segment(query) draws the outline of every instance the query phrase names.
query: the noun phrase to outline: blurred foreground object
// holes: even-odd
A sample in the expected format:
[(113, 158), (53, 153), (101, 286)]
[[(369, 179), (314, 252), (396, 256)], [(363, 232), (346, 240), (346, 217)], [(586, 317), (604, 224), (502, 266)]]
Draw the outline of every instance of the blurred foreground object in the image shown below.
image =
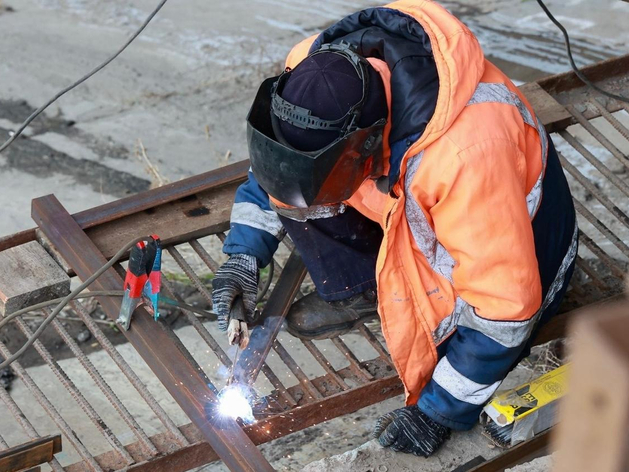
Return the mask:
[(571, 392), (560, 407), (560, 421), (553, 444), (559, 450), (554, 472), (579, 472), (583, 471), (612, 472), (623, 472), (629, 470), (629, 389), (629, 303), (624, 301), (616, 304), (596, 307), (585, 310), (572, 327), (573, 350), (572, 371), (569, 388)]

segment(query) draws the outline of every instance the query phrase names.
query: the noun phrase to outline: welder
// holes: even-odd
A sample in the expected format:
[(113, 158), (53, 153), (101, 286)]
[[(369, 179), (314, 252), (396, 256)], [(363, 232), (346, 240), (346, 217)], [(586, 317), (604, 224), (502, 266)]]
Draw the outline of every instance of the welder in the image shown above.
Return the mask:
[(553, 144), (525, 97), (497, 67), (485, 59), (476, 37), (456, 18), (435, 2), (404, 0), (379, 8), (369, 8), (346, 17), (322, 32), (297, 44), (287, 57), (285, 72), (262, 83), (248, 116), (248, 138), (251, 166), (247, 181), (238, 190), (231, 215), (231, 229), (223, 248), (230, 257), (213, 279), (215, 309), (226, 327), (230, 306), (236, 296), (242, 296), (249, 316), (253, 316), (260, 268), (268, 265), (281, 239), (288, 232), (304, 261), (317, 290), (294, 303), (286, 319), (289, 332), (302, 339), (324, 339), (340, 335), (379, 315), (389, 351), (406, 390), (406, 405), (378, 419), (374, 435), (384, 447), (424, 456), (432, 454), (454, 431), (470, 429), (477, 421), (481, 409), (513, 366), (527, 354), (536, 329), (556, 313), (573, 271), (577, 248), (577, 229), (572, 199)]

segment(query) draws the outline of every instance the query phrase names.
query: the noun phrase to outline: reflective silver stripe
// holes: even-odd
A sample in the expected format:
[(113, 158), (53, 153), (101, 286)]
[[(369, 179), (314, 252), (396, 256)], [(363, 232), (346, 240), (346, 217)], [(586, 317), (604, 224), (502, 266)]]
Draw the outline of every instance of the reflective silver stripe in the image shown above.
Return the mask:
[(469, 379), (457, 371), (450, 363), (447, 357), (443, 357), (438, 363), (432, 376), (433, 380), (451, 395), (458, 400), (476, 405), (481, 405), (485, 403), (500, 385), (501, 381), (498, 381), (490, 385), (480, 384)]
[(434, 343), (438, 345), (444, 340), (455, 330), (458, 325), (460, 316), (467, 304), (464, 300), (457, 296), (455, 303), (455, 306), (451, 314), (442, 320), (432, 334)]
[(550, 304), (554, 300), (556, 295), (565, 283), (566, 272), (576, 257), (578, 246), (578, 240), (579, 230), (575, 219), (575, 226), (570, 247), (563, 259), (557, 274), (551, 285), (543, 303), (538, 313), (543, 312)]
[(547, 135), (544, 127), (539, 119), (534, 120), (533, 116), (529, 110), (516, 93), (510, 90), (505, 84), (497, 83), (479, 83), (476, 90), (468, 103), (470, 105), (481, 103), (501, 103), (515, 106), (519, 111), (524, 122), (537, 130), (539, 135), (541, 144), (542, 168), (540, 174), (533, 187), (526, 198), (529, 216), (533, 218), (541, 202), (542, 194), (542, 183), (547, 161), (548, 146)]
[(231, 224), (240, 224), (245, 225), (268, 232), (278, 239), (282, 239), (285, 234), (283, 226), (279, 219), (278, 215), (273, 211), (269, 210), (263, 210), (255, 204), (247, 202), (242, 202), (233, 204), (230, 220)]
[(481, 103), (502, 103), (514, 106), (518, 109), (525, 123), (533, 127), (537, 127), (532, 115), (526, 106), (515, 92), (511, 91), (505, 84), (499, 83), (479, 83), (472, 97), (468, 103), (470, 105)]
[(454, 259), (448, 252), (437, 240), (435, 232), (427, 220), (425, 215), (417, 202), (412, 196), (410, 188), (414, 177), (422, 160), (423, 152), (409, 158), (405, 180), (405, 193), (407, 197), (405, 201), (405, 211), (407, 220), (417, 246), (428, 261), (432, 269), (443, 276), (452, 283), (452, 273), (455, 263)]
[(467, 303), (460, 316), (458, 326), (467, 327), (478, 331), (498, 343), (507, 348), (513, 348), (521, 345), (530, 335), (535, 324), (537, 314), (528, 320), (520, 321), (498, 321), (485, 319), (480, 317), (476, 314), (475, 309)]
[(523, 321), (500, 321), (488, 320), (480, 317), (476, 314), (474, 309), (468, 304), (464, 307), (458, 322), (458, 326), (464, 326), (478, 331), (507, 348), (511, 348), (519, 346), (529, 337), (540, 315), (552, 302), (559, 291), (564, 285), (567, 271), (576, 256), (578, 244), (578, 228), (575, 221), (575, 228), (570, 246), (563, 259), (559, 269), (540, 308), (531, 319)]
[(290, 219), (301, 222), (305, 222), (307, 220), (311, 220), (334, 217), (345, 212), (347, 205), (344, 204), (312, 206), (307, 208), (288, 208), (277, 206), (270, 200), (270, 205), (273, 210), (279, 214)]

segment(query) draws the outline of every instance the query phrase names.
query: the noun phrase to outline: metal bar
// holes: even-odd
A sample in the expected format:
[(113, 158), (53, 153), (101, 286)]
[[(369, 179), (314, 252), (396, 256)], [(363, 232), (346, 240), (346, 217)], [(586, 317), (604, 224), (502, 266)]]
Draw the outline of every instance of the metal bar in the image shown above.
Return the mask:
[(566, 108), (577, 120), (581, 126), (585, 129), (600, 143), (627, 169), (629, 169), (629, 162), (622, 152), (597, 129), (572, 105), (567, 105)]
[(381, 358), (388, 364), (392, 367), (394, 367), (389, 354), (384, 347), (376, 337), (365, 325), (360, 325), (359, 330), (362, 334), (367, 340), (370, 344), (378, 353)]
[(148, 390), (142, 381), (124, 359), (98, 326), (85, 310), (80, 302), (76, 301), (69, 302), (71, 306), (104, 350), (106, 351), (128, 380), (166, 428), (172, 437), (179, 445), (184, 446), (190, 444), (179, 430), (177, 426), (162, 408), (154, 397)]
[[(131, 464), (135, 462), (106, 423), (84, 396), (74, 383), (56, 361), (45, 347), (38, 339), (33, 345), (37, 351), (59, 381), (81, 408), (96, 428), (119, 455), (126, 464)], [(13, 320), (27, 338), (33, 337), (33, 333), (27, 325), (20, 318)]]
[(603, 291), (607, 289), (607, 287), (603, 281), (599, 277), (595, 270), (592, 269), (587, 261), (582, 258), (577, 253), (576, 258), (576, 265), (588, 275), (596, 287)]
[[(13, 399), (3, 387), (0, 387), (0, 397), (16, 420), (28, 436), (32, 439), (37, 439), (41, 437)], [(57, 459), (53, 458), (49, 463), (54, 472), (63, 472), (63, 469)]]
[[(77, 213), (72, 215), (82, 229), (92, 229), (104, 226), (104, 232), (108, 232), (115, 236), (116, 231), (112, 226), (117, 226), (123, 218), (169, 203), (188, 198), (194, 195), (227, 186), (233, 187), (234, 193), (237, 186), (246, 180), (250, 163), (247, 159), (239, 162), (153, 189), (86, 210)], [(36, 240), (35, 227), (13, 235), (0, 238), (0, 251), (31, 241)]]
[(34, 467), (52, 461), (55, 454), (61, 452), (62, 448), (62, 442), (60, 434), (32, 440), (33, 441), (0, 452), (0, 470), (5, 471), (18, 471)]
[(602, 105), (598, 99), (592, 99), (588, 102), (596, 107), (601, 114), (625, 139), (629, 140), (629, 129), (622, 124), (613, 114), (609, 112), (605, 106)]
[(594, 242), (591, 238), (581, 231), (580, 230), (579, 239), (582, 244), (583, 244), (603, 262), (612, 272), (615, 276), (621, 279), (625, 276), (623, 269), (619, 267), (614, 259), (613, 259)]
[[(155, 323), (145, 309), (140, 308), (135, 311), (131, 329), (123, 333), (173, 397), (225, 463), (233, 471), (270, 471), (274, 470), (233, 419), (221, 417), (219, 426), (216, 418), (208, 414), (206, 407), (216, 403), (217, 399), (209, 385), (209, 381), (176, 336), (162, 323)], [(84, 280), (105, 264), (106, 260), (76, 222), (53, 195), (32, 200), (32, 212), (33, 218), (62, 256), (70, 265), (80, 278)], [(104, 273), (92, 286), (101, 290), (116, 290), (122, 286), (123, 281), (113, 268)], [(110, 319), (117, 320), (121, 301), (110, 297), (101, 297), (100, 303)]]
[(331, 338), (332, 343), (343, 353), (350, 363), (350, 367), (353, 372), (359, 377), (369, 382), (375, 378), (360, 364), (360, 362), (353, 353), (347, 346), (339, 337)]
[[(319, 401), (308, 403), (290, 411), (258, 420), (255, 424), (244, 427), (245, 431), (255, 444), (261, 444), (291, 434), (332, 418), (354, 412), (365, 407), (399, 395), (403, 393), (403, 386), (397, 375), (392, 375), (358, 387), (349, 391), (336, 394)], [(181, 449), (167, 456), (158, 457), (144, 463), (130, 466), (126, 472), (183, 472), (193, 468), (202, 466), (218, 459), (217, 455), (207, 444), (192, 425), (182, 426), (183, 431), (190, 431), (190, 437), (198, 438), (192, 445)], [(67, 472), (83, 472), (82, 464), (77, 464), (67, 467)]]
[(234, 371), (235, 378), (244, 383), (250, 384), (254, 383), (267, 356), (271, 349), (296, 293), (306, 274), (306, 269), (298, 253), (292, 252), (282, 273), (262, 312), (263, 324), (252, 329), (249, 345), (241, 354)]
[(608, 197), (601, 193), (599, 189), (573, 165), (560, 153), (558, 151), (558, 155), (563, 168), (602, 204), (606, 208), (626, 227), (629, 229), (629, 216), (614, 204)]
[(602, 222), (583, 205), (578, 200), (574, 199), (573, 200), (576, 210), (611, 242), (626, 256), (629, 257), (629, 247)]
[(629, 186), (615, 175), (611, 170), (589, 151), (573, 136), (569, 132), (565, 131), (559, 131), (559, 134), (574, 148), (589, 162), (606, 177), (622, 192), (629, 198)]
[(2, 436), (1, 434), (0, 437), (0, 450), (1, 450), (5, 449), (9, 447), (7, 442), (6, 442)]
[[(29, 391), (59, 428), (82, 458), (91, 471), (98, 472), (103, 472), (101, 467), (75, 434), (71, 427), (59, 413), (50, 401), (33, 380), (25, 369), (21, 365), (17, 360), (11, 364), (13, 369)], [(4, 343), (0, 341), (0, 353), (6, 359), (12, 355)]]
[(544, 455), (549, 445), (552, 428), (535, 436), (531, 439), (515, 446), (504, 453), (470, 470), (470, 472), (500, 472), (517, 465), (534, 459)]
[[(194, 313), (181, 307), (182, 311), (190, 323), (197, 331), (201, 337), (215, 354), (219, 360), (225, 367), (230, 368), (232, 363), (231, 359), (229, 357), (205, 327), (199, 320)], [(174, 291), (170, 283), (166, 280), (162, 280), (162, 286), (167, 295), (182, 303), (183, 301)]]
[[(53, 327), (71, 350), (77, 359), (103, 394), (118, 413), (141, 443), (145, 452), (149, 455), (157, 455), (159, 452), (151, 442), (147, 435), (99, 372), (88, 357), (83, 352), (78, 345), (59, 321), (56, 318), (52, 323)], [(50, 309), (44, 311), (50, 313)]]
[(212, 297), (210, 292), (205, 285), (199, 278), (187, 262), (175, 247), (169, 247), (167, 251), (188, 277), (210, 305), (212, 307)]
[(350, 388), (343, 379), (332, 366), (328, 360), (312, 341), (308, 340), (302, 340), (302, 342), (308, 350), (319, 363), (322, 367), (342, 390), (349, 390)]
[[(189, 321), (223, 364), (228, 368), (233, 364), (231, 360), (217, 342), (193, 313), (186, 310), (182, 310)], [(278, 391), (285, 401), (292, 406), (298, 404), (287, 391), (286, 387), (282, 383), (271, 371), (271, 370), (265, 362), (262, 369), (267, 378)], [(179, 301), (183, 301), (177, 297), (167, 281), (163, 279), (162, 283), (170, 295)], [(191, 268), (188, 266), (189, 270), (193, 273)], [(179, 255), (182, 261), (184, 259)]]
[(210, 255), (205, 249), (199, 242), (199, 241), (195, 239), (188, 242), (192, 248), (214, 274), (219, 269), (219, 265)]
[[(591, 81), (595, 82), (625, 74), (629, 71), (629, 54), (613, 58), (581, 68), (580, 71)], [(586, 89), (587, 87), (576, 75), (572, 70), (564, 73), (549, 76), (536, 81), (539, 85), (552, 95), (576, 89)]]
[(287, 366), (299, 381), (301, 386), (309, 393), (312, 399), (322, 399), (323, 396), (310, 381), (301, 368), (279, 341), (276, 339), (273, 344), (273, 348), (281, 359)]

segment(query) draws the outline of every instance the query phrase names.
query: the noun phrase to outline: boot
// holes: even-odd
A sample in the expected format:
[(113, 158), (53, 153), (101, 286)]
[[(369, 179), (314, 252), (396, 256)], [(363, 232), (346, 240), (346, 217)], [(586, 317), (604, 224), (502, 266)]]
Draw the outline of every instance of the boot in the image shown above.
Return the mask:
[(377, 296), (375, 291), (371, 289), (347, 299), (331, 302), (326, 302), (315, 292), (303, 297), (292, 305), (286, 317), (288, 331), (296, 337), (303, 339), (329, 339), (344, 334), (369, 320), (377, 317)]

